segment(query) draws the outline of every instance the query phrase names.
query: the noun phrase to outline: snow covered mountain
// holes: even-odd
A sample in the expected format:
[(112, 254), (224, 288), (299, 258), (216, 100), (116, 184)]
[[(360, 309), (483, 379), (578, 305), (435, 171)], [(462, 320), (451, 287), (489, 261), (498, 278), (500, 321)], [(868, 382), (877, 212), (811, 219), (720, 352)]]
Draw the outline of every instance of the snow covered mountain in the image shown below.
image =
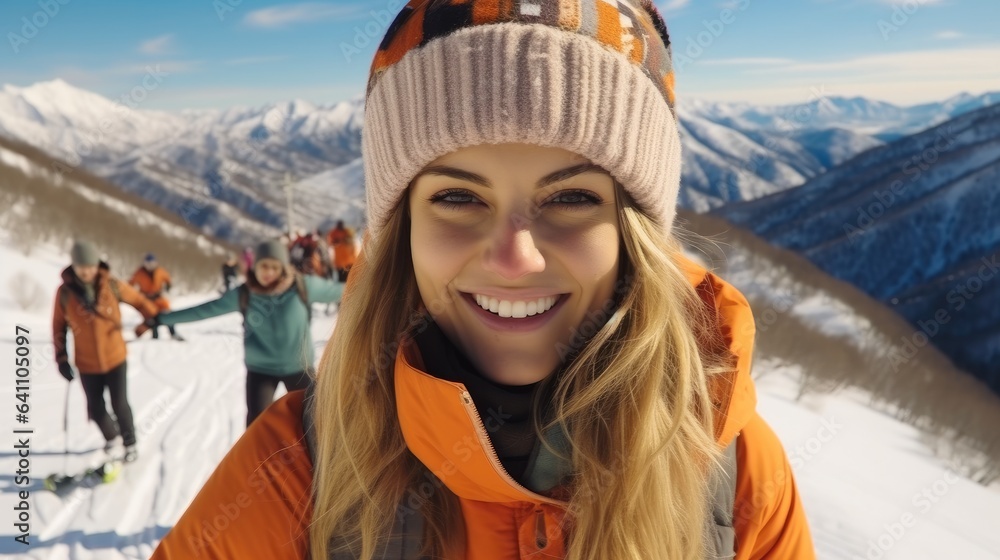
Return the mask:
[(756, 106), (740, 103), (715, 103), (696, 100), (682, 100), (679, 106), (685, 152), (681, 198), (683, 206), (696, 211), (705, 211), (733, 202), (751, 200), (799, 185), (867, 150), (881, 146), (887, 142), (927, 129), (967, 112), (1000, 102), (1000, 91), (976, 96), (961, 94), (940, 102), (907, 107), (862, 98), (820, 97), (806, 103), (774, 106)]
[(771, 243), (801, 253), (831, 275), (850, 282), (896, 310), (962, 367), (1000, 391), (1000, 280), (1000, 105), (993, 105), (963, 115), (931, 129), (866, 152), (795, 189), (718, 209), (713, 212), (749, 229)]
[[(0, 93), (0, 134), (31, 144), (74, 166), (80, 166), (180, 216), (212, 236), (243, 244), (259, 239), (261, 225), (271, 234), (285, 226), (286, 201), (283, 184), (288, 173), (298, 181), (349, 163), (360, 157), (360, 132), (363, 121), (362, 101), (356, 100), (318, 107), (300, 100), (252, 108), (235, 108), (223, 111), (188, 111), (175, 114), (136, 109), (56, 80), (21, 88), (6, 85)], [(316, 202), (301, 197), (295, 200), (294, 214), (313, 212)], [(247, 220), (258, 222), (253, 228), (245, 227)]]
[[(4, 86), (0, 93), (0, 135), (29, 143), (74, 166), (80, 166), (180, 216), (208, 234), (242, 245), (257, 240), (262, 228), (271, 235), (287, 227), (285, 183), (287, 174), (300, 183), (294, 187), (292, 227), (322, 227), (339, 218), (362, 226), (364, 212), (357, 212), (364, 173), (358, 173), (363, 121), (363, 98), (319, 107), (299, 100), (253, 108), (167, 113), (130, 107), (57, 80), (24, 87)], [(805, 104), (765, 107), (684, 100), (679, 106), (684, 153), (681, 205), (697, 211), (706, 211), (734, 201), (750, 200), (800, 185), (828, 169), (905, 131), (921, 129), (973, 108), (999, 100), (1000, 93), (975, 97), (963, 95), (938, 103), (908, 108), (857, 98), (820, 98)], [(338, 182), (338, 177), (362, 181), (349, 184)], [(344, 206), (333, 199), (349, 200)]]
[(926, 129), (968, 112), (1000, 102), (1000, 92), (990, 92), (978, 96), (962, 93), (942, 101), (906, 107), (859, 97), (816, 96), (806, 103), (769, 106), (757, 106), (741, 103), (718, 103), (695, 100), (682, 100), (681, 106), (689, 114), (701, 117), (738, 130), (795, 133), (833, 129), (850, 130), (856, 133), (872, 135), (882, 140), (894, 140)]

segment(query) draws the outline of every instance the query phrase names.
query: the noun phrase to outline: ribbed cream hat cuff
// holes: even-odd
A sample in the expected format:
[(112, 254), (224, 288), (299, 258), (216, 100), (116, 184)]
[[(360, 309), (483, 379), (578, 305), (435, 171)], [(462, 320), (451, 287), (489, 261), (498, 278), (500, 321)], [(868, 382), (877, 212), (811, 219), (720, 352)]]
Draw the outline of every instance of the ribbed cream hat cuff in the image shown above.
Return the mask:
[(676, 121), (664, 97), (641, 68), (590, 38), (538, 24), (503, 23), (462, 29), (411, 51), (379, 77), (367, 100), (363, 143), (369, 228), (376, 237), (413, 177), (428, 163), (459, 148), (484, 144), (523, 143), (562, 148), (579, 154), (608, 170), (645, 211), (669, 230), (674, 217), (680, 177), (681, 147)]

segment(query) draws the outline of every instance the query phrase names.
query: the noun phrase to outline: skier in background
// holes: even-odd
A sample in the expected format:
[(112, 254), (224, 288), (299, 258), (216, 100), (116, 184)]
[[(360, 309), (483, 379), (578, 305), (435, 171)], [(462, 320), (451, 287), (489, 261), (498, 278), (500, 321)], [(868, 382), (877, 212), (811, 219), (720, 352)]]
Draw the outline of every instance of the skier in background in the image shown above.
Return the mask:
[(245, 247), (242, 254), (241, 269), (241, 273), (246, 277), (253, 268), (254, 264), (254, 253), (252, 247)]
[[(110, 453), (114, 446), (114, 441), (120, 434), (125, 449), (124, 460), (129, 463), (137, 458), (136, 437), (131, 408), (127, 399), (127, 353), (122, 331), (119, 303), (124, 302), (135, 308), (148, 319), (156, 316), (159, 311), (156, 305), (126, 283), (113, 277), (107, 264), (101, 260), (99, 252), (93, 244), (78, 240), (71, 249), (71, 265), (62, 271), (62, 285), (57, 290), (52, 322), (55, 357), (59, 371), (68, 382), (73, 380), (75, 372), (69, 361), (67, 349), (67, 329), (72, 330), (74, 343), (74, 363), (81, 373), (80, 379), (86, 396), (88, 415), (98, 426), (106, 442), (105, 451)], [(109, 390), (113, 410), (117, 419), (117, 423), (109, 416), (104, 399), (104, 388)]]
[(236, 280), (239, 273), (239, 264), (235, 253), (230, 252), (227, 256), (227, 260), (222, 264), (222, 274), (224, 287), (222, 291), (223, 293), (235, 286)]
[[(161, 312), (170, 310), (170, 304), (165, 294), (171, 290), (171, 277), (168, 271), (160, 266), (153, 253), (148, 253), (145, 257), (143, 264), (133, 274), (128, 283), (134, 287), (157, 306)], [(186, 340), (178, 334), (173, 326), (168, 326), (169, 333), (174, 340), (181, 341)], [(151, 337), (158, 340), (158, 329), (154, 329)]]
[(316, 274), (325, 278), (333, 278), (333, 266), (330, 248), (326, 240), (326, 235), (321, 228), (317, 228), (313, 233), (316, 245), (316, 250), (314, 258), (314, 267)]
[(307, 388), (312, 382), (314, 352), (310, 329), (311, 303), (339, 302), (344, 284), (313, 276), (301, 275), (291, 266), (287, 248), (280, 240), (261, 243), (256, 250), (255, 267), (248, 274), (245, 284), (228, 291), (219, 298), (190, 308), (163, 313), (136, 328), (137, 337), (162, 324), (167, 325), (197, 321), (239, 311), (244, 317), (244, 341), (247, 376), (246, 386), (247, 426), (272, 402), (278, 384), (283, 383), (287, 391)]
[(346, 282), (350, 269), (354, 265), (356, 258), (356, 253), (353, 230), (345, 226), (343, 220), (338, 220), (335, 227), (328, 234), (328, 244), (332, 248), (334, 255), (333, 262), (338, 274), (338, 280), (341, 282)]

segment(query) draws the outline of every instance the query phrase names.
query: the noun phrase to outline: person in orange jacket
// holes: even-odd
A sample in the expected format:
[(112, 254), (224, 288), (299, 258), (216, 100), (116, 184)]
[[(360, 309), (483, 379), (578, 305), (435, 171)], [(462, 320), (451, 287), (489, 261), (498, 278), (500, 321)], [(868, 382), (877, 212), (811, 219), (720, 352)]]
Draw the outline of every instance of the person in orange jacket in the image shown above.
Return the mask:
[(484, 0), (409, 1), (376, 51), (367, 91), (364, 144), (368, 239), (352, 273), (312, 391), (290, 393), (263, 413), (228, 453), (152, 556), (156, 560), (241, 557), (490, 560), (537, 558), (590, 560), (732, 558), (743, 560), (816, 558), (806, 518), (783, 446), (758, 413), (750, 371), (755, 329), (749, 303), (734, 287), (684, 257), (674, 225), (680, 180), (680, 147), (667, 28), (651, 0), (507, 3)]
[[(137, 457), (136, 436), (131, 409), (127, 397), (127, 370), (126, 347), (123, 337), (119, 303), (124, 302), (138, 310), (147, 319), (156, 316), (159, 311), (156, 305), (126, 283), (112, 276), (108, 265), (101, 260), (99, 252), (91, 242), (77, 241), (71, 249), (71, 265), (62, 271), (62, 284), (58, 289), (54, 306), (52, 324), (55, 357), (59, 371), (69, 383), (76, 376), (67, 352), (67, 330), (73, 331), (74, 360), (86, 396), (88, 415), (98, 426), (106, 441), (105, 451), (110, 451), (117, 436), (121, 436), (125, 451), (125, 461), (133, 461)], [(104, 399), (105, 387), (109, 392), (112, 406), (117, 422), (110, 417)]]
[(339, 282), (346, 282), (351, 267), (355, 264), (356, 256), (354, 233), (352, 229), (345, 226), (343, 220), (338, 220), (334, 228), (329, 231), (327, 235), (327, 242), (333, 253), (333, 266), (337, 271)]
[[(167, 270), (159, 265), (154, 253), (149, 253), (145, 256), (142, 266), (136, 269), (128, 283), (136, 288), (148, 299), (154, 302), (160, 312), (170, 311), (170, 303), (166, 296), (172, 286), (171, 276)], [(173, 340), (184, 341), (184, 337), (178, 334), (174, 325), (169, 325), (168, 330)], [(158, 339), (158, 328), (153, 328), (151, 338)]]

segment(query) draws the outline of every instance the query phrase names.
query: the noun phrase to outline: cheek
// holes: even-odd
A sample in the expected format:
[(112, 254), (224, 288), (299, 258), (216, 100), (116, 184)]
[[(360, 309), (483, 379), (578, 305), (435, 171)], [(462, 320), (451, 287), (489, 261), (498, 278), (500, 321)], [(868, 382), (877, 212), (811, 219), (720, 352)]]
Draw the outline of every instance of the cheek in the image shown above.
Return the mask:
[(411, 227), (411, 252), (416, 280), (424, 303), (429, 308), (429, 299), (441, 297), (447, 290), (447, 286), (475, 256), (474, 240), (467, 230), (433, 220), (414, 216)]
[(617, 228), (614, 223), (600, 223), (583, 230), (571, 231), (553, 238), (553, 245), (561, 256), (562, 261), (585, 292), (600, 297), (608, 297), (617, 278), (619, 251), (619, 240)]

